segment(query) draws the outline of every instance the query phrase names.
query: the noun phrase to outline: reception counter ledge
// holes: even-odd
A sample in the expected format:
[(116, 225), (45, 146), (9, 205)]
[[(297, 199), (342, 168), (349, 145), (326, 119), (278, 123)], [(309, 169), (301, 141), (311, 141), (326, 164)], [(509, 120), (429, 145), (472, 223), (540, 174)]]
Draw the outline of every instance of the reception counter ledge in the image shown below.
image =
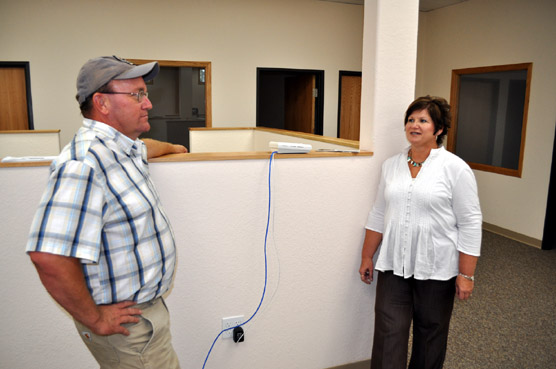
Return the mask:
[[(164, 162), (209, 161), (238, 160), (264, 159), (270, 157), (271, 151), (259, 151), (255, 152), (232, 152), (198, 153), (176, 154), (172, 154), (150, 159), (149, 162), (153, 163)], [(373, 152), (369, 151), (353, 152), (324, 152), (312, 151), (305, 154), (276, 154), (274, 158), (279, 159), (308, 158), (343, 157), (366, 156), (372, 156)], [(30, 167), (49, 166), (51, 161), (38, 161), (36, 162), (2, 163), (0, 163), (0, 168), (7, 167)]]
[[(173, 154), (151, 159), (148, 162), (169, 162), (192, 161), (211, 161), (234, 160), (239, 160), (262, 159), (269, 158), (272, 152), (270, 151), (256, 151), (252, 152), (226, 152), (204, 153)], [(276, 154), (273, 158), (280, 159), (303, 158), (346, 157), (361, 156), (371, 156), (374, 154), (370, 151), (364, 151), (356, 153), (352, 152), (324, 152), (313, 151), (303, 154)]]

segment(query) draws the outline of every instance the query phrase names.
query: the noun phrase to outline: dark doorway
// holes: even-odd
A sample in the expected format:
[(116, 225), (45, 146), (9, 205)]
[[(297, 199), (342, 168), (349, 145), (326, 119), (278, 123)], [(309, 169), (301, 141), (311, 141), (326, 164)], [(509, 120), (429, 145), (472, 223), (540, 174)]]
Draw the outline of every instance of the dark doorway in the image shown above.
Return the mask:
[(556, 227), (554, 226), (556, 223), (556, 137), (555, 135), (550, 177), (545, 220), (544, 229), (541, 248), (544, 250), (551, 250), (556, 249)]
[(257, 100), (256, 123), (257, 127), (264, 127), (288, 130), (323, 135), (324, 86), (324, 70), (279, 69), (275, 68), (257, 68)]

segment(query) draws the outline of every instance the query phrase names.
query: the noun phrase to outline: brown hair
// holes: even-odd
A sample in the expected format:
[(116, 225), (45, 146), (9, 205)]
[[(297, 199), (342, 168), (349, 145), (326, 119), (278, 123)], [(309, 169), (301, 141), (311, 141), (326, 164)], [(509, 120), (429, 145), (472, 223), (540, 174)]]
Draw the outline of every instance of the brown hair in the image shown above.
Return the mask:
[(404, 125), (407, 124), (409, 116), (414, 112), (426, 109), (428, 112), (435, 126), (435, 133), (441, 130), (443, 131), (437, 136), (437, 144), (441, 146), (444, 136), (448, 133), (448, 129), (451, 125), (451, 117), (450, 106), (444, 98), (431, 96), (428, 95), (418, 98), (410, 104), (405, 114)]

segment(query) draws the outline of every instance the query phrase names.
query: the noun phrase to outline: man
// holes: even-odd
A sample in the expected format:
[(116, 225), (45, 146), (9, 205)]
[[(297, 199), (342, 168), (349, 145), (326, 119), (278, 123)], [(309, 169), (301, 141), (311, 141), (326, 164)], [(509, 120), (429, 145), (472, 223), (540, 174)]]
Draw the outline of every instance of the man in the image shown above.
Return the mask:
[(152, 107), (145, 82), (154, 78), (160, 69), (157, 62), (137, 66), (116, 57), (100, 57), (88, 61), (80, 70), (77, 81), (77, 97), (85, 124), (52, 164), (49, 181), (32, 224), (27, 250), (43, 284), (52, 297), (73, 316), (79, 334), (102, 368), (179, 368), (178, 360), (171, 343), (168, 312), (161, 296), (170, 288), (174, 271), (176, 256), (173, 232), (148, 172), (147, 153), (151, 150), (151, 156), (175, 152), (186, 152), (185, 147), (152, 140), (146, 141), (148, 151), (138, 136), (149, 129), (148, 112)]

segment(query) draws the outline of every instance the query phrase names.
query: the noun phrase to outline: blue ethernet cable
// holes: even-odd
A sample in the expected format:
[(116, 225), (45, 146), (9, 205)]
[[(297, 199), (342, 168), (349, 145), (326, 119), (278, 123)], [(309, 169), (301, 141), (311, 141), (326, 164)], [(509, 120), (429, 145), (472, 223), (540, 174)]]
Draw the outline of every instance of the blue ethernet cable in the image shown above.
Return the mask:
[(243, 323), (237, 326), (228, 328), (221, 331), (214, 340), (210, 348), (206, 357), (202, 368), (204, 369), (214, 346), (217, 341), (222, 334), (227, 331), (244, 325), (250, 322), (255, 316), (258, 312), (263, 302), (265, 296), (267, 285), (268, 273), (267, 250), (267, 241), (270, 221), (271, 199), (271, 171), (273, 158), (277, 151), (271, 152), (269, 163), (268, 186), (268, 201), (267, 222), (265, 236), (264, 248), (265, 270), (265, 276), (263, 292), (258, 306), (255, 311), (249, 319)]

